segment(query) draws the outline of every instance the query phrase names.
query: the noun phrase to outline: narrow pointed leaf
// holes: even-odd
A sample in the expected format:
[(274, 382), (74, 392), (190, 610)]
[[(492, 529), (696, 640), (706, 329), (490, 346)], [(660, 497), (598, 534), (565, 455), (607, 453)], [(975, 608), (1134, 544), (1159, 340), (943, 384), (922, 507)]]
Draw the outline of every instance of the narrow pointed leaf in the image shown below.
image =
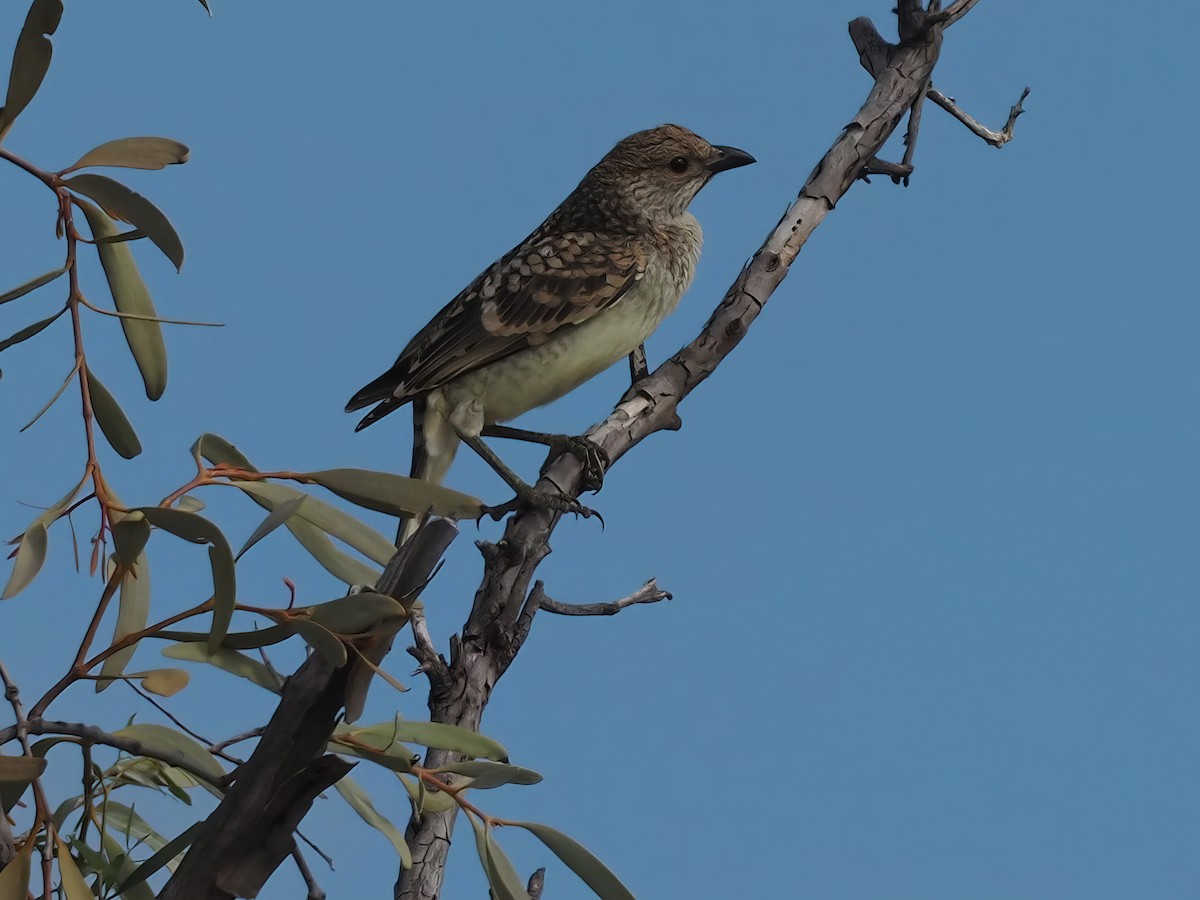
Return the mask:
[[(106, 880), (111, 884), (115, 884), (130, 877), (137, 868), (137, 863), (110, 834), (107, 828), (102, 835), (101, 842), (106, 862), (104, 870)], [(154, 900), (154, 893), (147, 884), (143, 883), (123, 892), (122, 897), (126, 900)]]
[(543, 777), (538, 773), (526, 768), (504, 764), (482, 761), (469, 761), (442, 766), (434, 771), (455, 773), (472, 779), (469, 787), (476, 789), (486, 789), (498, 787), (507, 784), (532, 785), (542, 781)]
[[(254, 649), (279, 643), (293, 636), (297, 632), (289, 625), (275, 625), (258, 631), (227, 633), (222, 643), (222, 648), (239, 650)], [(207, 648), (208, 633), (184, 631), (164, 630), (147, 636), (186, 643), (202, 642)]]
[(237, 486), (268, 508), (275, 508), (290, 499), (297, 497), (307, 497), (306, 501), (299, 513), (300, 517), (347, 544), (381, 565), (386, 565), (395, 551), (394, 543), (373, 528), (325, 501), (284, 484), (238, 481)]
[(36, 841), (31, 833), (25, 843), (4, 869), (0, 871), (0, 900), (27, 900), (31, 869), (31, 862)]
[(334, 736), (349, 734), (361, 740), (377, 746), (380, 741), (398, 741), (419, 744), (423, 746), (456, 751), (466, 756), (484, 758), (499, 761), (507, 761), (508, 752), (498, 741), (468, 729), (448, 724), (400, 719), (363, 727), (354, 727), (342, 725), (335, 729)]
[(85, 367), (88, 389), (93, 412), (102, 432), (109, 443), (118, 454), (127, 459), (132, 459), (141, 453), (142, 447), (134, 429), (115, 397), (91, 371)]
[(367, 793), (347, 775), (334, 785), (341, 795), (366, 823), (380, 831), (391, 843), (400, 857), (402, 866), (406, 870), (412, 867), (411, 854), (401, 831), (389, 820), (377, 811)]
[(419, 515), (428, 512), (452, 519), (477, 518), (482, 514), (482, 501), (460, 492), (421, 480), (384, 472), (344, 468), (305, 473), (315, 482), (356, 505), (393, 515)]
[(345, 645), (331, 632), (317, 623), (303, 619), (292, 619), (286, 624), (291, 628), (315, 651), (336, 668), (346, 665), (347, 655)]
[(182, 164), (188, 160), (190, 151), (188, 147), (180, 142), (169, 138), (148, 136), (125, 138), (109, 141), (90, 150), (64, 172), (92, 166), (122, 167), (149, 170), (157, 170), (173, 164)]
[(0, 305), (19, 298), (55, 280), (68, 270), (64, 267), (60, 267), (35, 278), (7, 292), (0, 295)]
[(35, 778), (39, 777), (46, 768), (46, 759), (37, 757), (13, 756), (0, 755), (0, 816), (13, 808)]
[[(132, 568), (123, 575), (120, 586), (118, 613), (113, 635), (113, 643), (147, 626), (150, 604), (150, 576), (148, 559), (144, 551), (139, 550)], [(95, 691), (99, 693), (111, 686), (115, 677), (121, 675), (136, 651), (137, 643), (117, 651), (104, 660), (98, 678), (95, 682)], [(123, 522), (116, 527), (122, 527), (127, 523)]]
[(148, 199), (119, 182), (105, 176), (86, 173), (65, 180), (64, 184), (74, 192), (81, 193), (96, 201), (102, 208), (128, 222), (141, 231), (160, 249), (175, 266), (177, 270), (181, 269), (184, 259), (183, 245), (167, 217)]
[(18, 37), (11, 68), (5, 104), (0, 110), (0, 141), (4, 137), (17, 117), (34, 97), (48, 70), (52, 56), (52, 45), (48, 37), (56, 31), (61, 19), (63, 8), (61, 0), (35, 0), (30, 8)]
[(126, 565), (132, 565), (137, 562), (150, 537), (151, 529), (149, 524), (142, 515), (132, 512), (111, 528), (114, 547), (114, 556), (117, 561)]
[(59, 318), (65, 312), (65, 308), (48, 317), (23, 328), (0, 342), (0, 352), (31, 338), (39, 333)]
[(69, 373), (65, 380), (54, 394), (41, 408), (34, 416), (31, 420), (21, 427), (20, 432), (24, 432), (34, 425), (54, 404), (62, 395), (73, 380), (78, 370), (77, 365)]
[(187, 540), (210, 543), (209, 554), (214, 583), (212, 628), (208, 640), (209, 649), (213, 652), (220, 648), (232, 618), (236, 601), (236, 575), (233, 554), (225, 537), (216, 525), (199, 515), (181, 510), (156, 507), (145, 507), (140, 510), (152, 524)]
[(81, 871), (76, 863), (66, 842), (56, 832), (57, 856), (62, 887), (67, 900), (93, 900), (94, 896)]
[(490, 887), (498, 900), (529, 900), (520, 878), (506, 855), (494, 840), (491, 829), (480, 823), (471, 815), (470, 820), (475, 833), (477, 850), (482, 866)]
[(142, 239), (148, 237), (145, 233), (136, 229), (118, 233), (109, 237), (103, 238), (95, 239), (96, 244), (119, 243)]
[(549, 826), (530, 822), (513, 822), (509, 824), (527, 829), (536, 836), (569, 868), (603, 900), (634, 900), (634, 896), (606, 866), (592, 853), (572, 838)]
[(221, 778), (224, 774), (222, 767), (204, 747), (192, 738), (166, 726), (149, 723), (131, 725), (114, 733), (118, 736), (137, 740), (147, 747), (163, 753), (177, 752), (184, 759), (197, 769), (208, 774), (215, 779)]
[[(116, 309), (121, 312), (157, 318), (157, 312), (145, 283), (133, 259), (131, 249), (123, 243), (103, 243), (96, 246), (107, 279)], [(129, 347), (141, 374), (148, 399), (158, 400), (165, 390), (167, 379), (167, 357), (160, 322), (122, 317), (120, 321)], [(117, 235), (119, 230), (115, 223), (102, 211), (90, 203), (80, 200), (79, 204), (88, 221), (93, 237), (98, 240)]]
[(0, 595), (0, 600), (10, 599), (22, 591), (32, 582), (45, 562), (48, 544), (48, 535), (46, 527), (39, 521), (35, 521), (23, 534), (10, 577), (3, 591)]
[(181, 855), (194, 840), (205, 823), (201, 821), (194, 824), (159, 849), (136, 868), (116, 889), (116, 894), (122, 894), (142, 884), (150, 877)]
[(165, 668), (136, 673), (131, 673), (142, 677), (141, 684), (144, 690), (157, 695), (167, 697), (172, 696), (180, 691), (188, 685), (190, 677), (186, 670), (175, 668)]
[(220, 436), (212, 433), (203, 433), (194, 443), (192, 447), (192, 454), (201, 456), (213, 465), (225, 464), (250, 471), (258, 471), (241, 452), (237, 447), (227, 440)]
[(350, 635), (366, 633), (374, 630), (384, 623), (393, 624), (408, 617), (402, 604), (389, 596), (370, 591), (361, 592), (305, 608), (311, 621), (337, 634)]
[(254, 545), (281, 525), (294, 514), (307, 498), (302, 495), (289, 499), (275, 508), (259, 524), (236, 555), (235, 559), (239, 559)]
[[(277, 694), (282, 690), (282, 682), (268, 667), (261, 662), (224, 646), (215, 653), (209, 655), (206, 642), (187, 642), (170, 645), (162, 650), (162, 654), (168, 658), (206, 663), (243, 678)], [(227, 642), (234, 635), (226, 635)]]

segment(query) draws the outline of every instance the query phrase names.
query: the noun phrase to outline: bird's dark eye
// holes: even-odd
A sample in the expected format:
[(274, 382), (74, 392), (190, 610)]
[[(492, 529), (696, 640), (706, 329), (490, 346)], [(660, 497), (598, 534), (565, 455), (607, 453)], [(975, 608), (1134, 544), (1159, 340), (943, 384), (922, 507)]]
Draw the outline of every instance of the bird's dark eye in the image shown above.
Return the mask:
[(688, 160), (684, 157), (680, 156), (672, 159), (668, 164), (669, 169), (674, 173), (681, 174), (687, 171), (688, 167)]

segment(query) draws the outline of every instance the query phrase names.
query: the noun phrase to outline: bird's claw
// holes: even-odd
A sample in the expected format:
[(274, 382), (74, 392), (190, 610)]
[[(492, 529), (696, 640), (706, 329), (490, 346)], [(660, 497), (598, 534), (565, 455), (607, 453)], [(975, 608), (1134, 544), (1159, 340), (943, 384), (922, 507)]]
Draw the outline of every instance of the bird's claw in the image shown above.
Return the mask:
[(579, 490), (587, 492), (598, 492), (603, 485), (605, 472), (610, 462), (610, 456), (604, 448), (594, 443), (585, 436), (574, 436), (560, 435), (554, 437), (550, 445), (552, 457), (568, 452), (576, 456), (580, 461), (582, 468)]
[(553, 492), (528, 487), (524, 490), (520, 490), (512, 500), (497, 506), (484, 506), (483, 513), (489, 515), (496, 521), (524, 506), (530, 506), (548, 509), (560, 513), (570, 513), (583, 518), (597, 518), (604, 528), (604, 521), (599, 512), (581, 504), (578, 500)]

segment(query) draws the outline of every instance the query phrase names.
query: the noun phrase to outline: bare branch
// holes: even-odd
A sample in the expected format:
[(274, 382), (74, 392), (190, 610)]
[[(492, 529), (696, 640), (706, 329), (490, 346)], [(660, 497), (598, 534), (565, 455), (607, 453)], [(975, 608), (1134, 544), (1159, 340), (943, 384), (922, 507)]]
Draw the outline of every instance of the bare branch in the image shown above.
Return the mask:
[(262, 725), (258, 727), (242, 733), (207, 747), (208, 750), (215, 755), (220, 755), (223, 750), (237, 743), (257, 737), (261, 736), (265, 729)]
[(865, 182), (870, 183), (869, 176), (878, 174), (890, 177), (895, 184), (904, 183), (907, 187), (907, 182), (913, 171), (913, 166), (872, 158), (865, 164), (859, 177)]
[(429, 631), (422, 604), (416, 602), (410, 611), (410, 622), (415, 641), (415, 646), (407, 648), (407, 652), (419, 662), (418, 671), (423, 673), (433, 682), (444, 681), (448, 674), (448, 667), (445, 659), (436, 649)]
[(291, 855), (307, 887), (307, 895), (306, 900), (326, 900), (327, 894), (319, 885), (298, 846), (294, 846)]
[(942, 11), (932, 11), (927, 16), (927, 21), (931, 24), (941, 24), (947, 27), (952, 25), (964, 16), (977, 4), (980, 0), (956, 0), (951, 6)]
[(989, 129), (957, 106), (953, 98), (948, 97), (930, 85), (927, 95), (933, 102), (948, 112), (975, 134), (993, 147), (1000, 148), (1012, 139), (1016, 120), (1023, 112), (1023, 102), (1031, 92), (1029, 86), (1024, 89), (1016, 104), (1012, 106), (1004, 128), (999, 132)]
[(537, 608), (553, 614), (568, 616), (613, 616), (629, 606), (640, 604), (654, 603), (663, 600), (670, 600), (674, 598), (670, 592), (658, 589), (656, 579), (651, 578), (636, 591), (629, 595), (616, 601), (581, 604), (564, 603), (553, 599), (546, 595), (541, 581), (536, 582), (531, 593), (530, 602), (535, 603)]

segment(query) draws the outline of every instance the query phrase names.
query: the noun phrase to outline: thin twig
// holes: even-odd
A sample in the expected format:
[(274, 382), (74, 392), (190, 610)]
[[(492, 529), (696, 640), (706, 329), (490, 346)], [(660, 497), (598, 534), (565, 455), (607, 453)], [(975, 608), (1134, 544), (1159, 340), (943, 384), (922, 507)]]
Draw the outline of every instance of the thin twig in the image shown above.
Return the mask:
[(554, 614), (570, 616), (605, 616), (614, 615), (631, 605), (654, 603), (663, 600), (671, 600), (674, 596), (669, 592), (658, 589), (656, 579), (651, 578), (641, 587), (630, 595), (615, 601), (584, 604), (563, 603), (547, 596), (540, 581), (536, 582), (531, 593), (536, 596), (538, 608)]
[(257, 737), (261, 736), (265, 730), (265, 726), (258, 727), (234, 736), (218, 743), (209, 745), (206, 749), (215, 755), (220, 755), (224, 749), (237, 743)]
[(1000, 148), (1012, 139), (1016, 120), (1023, 112), (1023, 101), (1029, 96), (1030, 88), (1026, 87), (1016, 103), (1012, 106), (1004, 128), (999, 132), (989, 129), (960, 108), (953, 98), (947, 96), (931, 86), (926, 93), (929, 99), (948, 112), (976, 135), (993, 147)]
[[(27, 718), (21, 701), (19, 688), (7, 669), (2, 659), (0, 659), (0, 680), (3, 684), (5, 696), (12, 708), (16, 722), (13, 727), (25, 756), (33, 758), (28, 736), (33, 732), (30, 722)], [(51, 823), (50, 806), (39, 776), (31, 781), (35, 799), (36, 819), (28, 839), (33, 840), (38, 830), (44, 825), (48, 828)], [(52, 888), (52, 866), (53, 856), (52, 841), (48, 839), (43, 843), (42, 854), (43, 896), (45, 900), (50, 900)], [(0, 818), (7, 814), (0, 809)]]
[[(188, 727), (165, 707), (137, 685), (136, 685), (131, 677), (120, 678), (127, 686), (143, 699), (148, 702), (177, 726), (181, 730), (207, 747), (211, 748), (212, 742)], [(210, 750), (212, 753), (236, 765), (240, 765), (245, 761), (218, 750)]]
[(326, 900), (327, 894), (318, 884), (299, 847), (294, 845), (291, 855), (307, 887), (307, 900)]
[(297, 829), (293, 832), (316, 853), (321, 857), (331, 871), (335, 869), (333, 858), (325, 852), (309, 838)]
[(964, 17), (980, 0), (956, 0), (951, 6), (944, 10), (929, 13), (926, 20), (929, 24), (942, 24), (948, 27)]

